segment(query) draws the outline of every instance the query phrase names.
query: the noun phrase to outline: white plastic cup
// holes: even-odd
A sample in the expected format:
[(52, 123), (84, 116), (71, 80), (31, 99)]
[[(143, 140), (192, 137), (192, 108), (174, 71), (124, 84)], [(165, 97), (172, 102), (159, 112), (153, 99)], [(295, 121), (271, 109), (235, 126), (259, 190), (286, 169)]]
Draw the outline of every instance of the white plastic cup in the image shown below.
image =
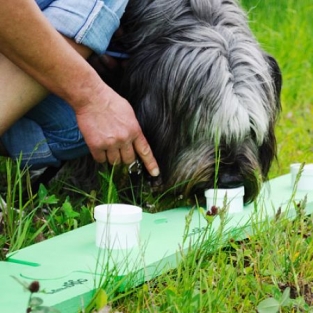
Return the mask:
[(243, 199), (244, 195), (244, 188), (242, 185), (242, 187), (227, 189), (209, 189), (205, 191), (205, 194), (207, 206), (207, 211), (211, 211), (212, 206), (216, 206), (217, 207), (222, 208), (224, 204), (225, 198), (226, 196), (226, 204), (228, 207), (228, 212), (231, 213), (236, 213), (241, 212), (243, 211), (244, 201)]
[(140, 233), (140, 222), (142, 218), (142, 209), (138, 206), (123, 204), (103, 204), (95, 207), (94, 211), (94, 215), (96, 222), (96, 246), (101, 248), (110, 249), (129, 249), (138, 246)]
[[(306, 191), (313, 190), (313, 164), (305, 164), (302, 172), (298, 182), (297, 189), (300, 190)], [(295, 163), (290, 165), (291, 181), (291, 187), (293, 188), (295, 184), (297, 175), (298, 175), (301, 165), (301, 163)]]

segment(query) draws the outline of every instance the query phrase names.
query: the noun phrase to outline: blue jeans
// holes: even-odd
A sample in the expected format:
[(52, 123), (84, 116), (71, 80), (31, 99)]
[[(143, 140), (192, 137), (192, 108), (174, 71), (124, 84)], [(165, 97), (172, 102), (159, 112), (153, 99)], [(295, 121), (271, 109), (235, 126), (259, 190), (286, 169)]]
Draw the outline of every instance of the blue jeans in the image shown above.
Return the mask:
[[(80, 157), (90, 153), (78, 128), (74, 111), (67, 103), (60, 98), (54, 95), (49, 95), (46, 99), (36, 106), (4, 133), (1, 140), (9, 154), (12, 158), (17, 159), (21, 157), (21, 166), (27, 165), (33, 169), (39, 169), (48, 166), (59, 166), (62, 160), (68, 160)], [(76, 42), (87, 46), (97, 53), (104, 53), (114, 32), (118, 28), (120, 19), (125, 9), (128, 0), (36, 0), (37, 4), (53, 26), (61, 33), (66, 36), (75, 40)]]
[(89, 150), (77, 125), (75, 113), (69, 105), (57, 96), (50, 95), (38, 105), (29, 111), (24, 117), (19, 120), (9, 129), (4, 133), (1, 139), (9, 154), (12, 158), (17, 159), (21, 157), (22, 166), (26, 165), (34, 169), (42, 168), (48, 166), (59, 166), (63, 160), (68, 160), (77, 158), (88, 154)]

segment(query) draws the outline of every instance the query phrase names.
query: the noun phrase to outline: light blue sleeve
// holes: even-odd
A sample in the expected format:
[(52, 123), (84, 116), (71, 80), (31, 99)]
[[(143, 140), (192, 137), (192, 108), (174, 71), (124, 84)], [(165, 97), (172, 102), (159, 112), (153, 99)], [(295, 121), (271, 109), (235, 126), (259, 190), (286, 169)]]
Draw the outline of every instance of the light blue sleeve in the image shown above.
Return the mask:
[(50, 22), (59, 32), (68, 37), (73, 39), (78, 43), (87, 46), (97, 53), (100, 54), (104, 53), (114, 33), (120, 25), (120, 20), (125, 10), (128, 0), (43, 0), (36, 0), (37, 3)]

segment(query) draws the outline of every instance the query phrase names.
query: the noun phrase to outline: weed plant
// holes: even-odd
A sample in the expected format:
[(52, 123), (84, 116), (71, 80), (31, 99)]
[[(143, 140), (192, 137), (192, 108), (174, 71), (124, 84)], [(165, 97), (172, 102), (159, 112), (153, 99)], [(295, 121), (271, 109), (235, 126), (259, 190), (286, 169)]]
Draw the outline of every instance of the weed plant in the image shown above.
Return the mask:
[[(0, 224), (0, 260), (5, 259), (5, 255), (12, 252), (35, 243), (77, 228), (93, 221), (92, 214), (94, 205), (94, 201), (87, 202), (86, 205), (81, 205), (78, 210), (73, 207), (69, 198), (59, 199), (54, 193), (50, 194), (46, 187), (41, 185), (37, 194), (32, 196), (30, 185), (30, 178), (28, 170), (20, 170), (19, 161), (15, 163), (11, 160), (1, 160), (5, 165), (6, 178), (5, 176), (6, 186), (5, 197), (0, 199), (0, 207), (1, 211)], [(90, 195), (89, 199), (93, 199)]]

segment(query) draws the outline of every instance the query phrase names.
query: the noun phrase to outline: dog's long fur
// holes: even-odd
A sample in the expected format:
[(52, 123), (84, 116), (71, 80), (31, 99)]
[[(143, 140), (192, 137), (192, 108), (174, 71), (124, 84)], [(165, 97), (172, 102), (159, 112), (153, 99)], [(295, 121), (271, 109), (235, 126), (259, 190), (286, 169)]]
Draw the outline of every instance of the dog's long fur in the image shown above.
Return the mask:
[(136, 115), (161, 169), (163, 190), (175, 186), (175, 193), (191, 197), (195, 194), (203, 194), (204, 190), (213, 187), (216, 180), (218, 188), (229, 188), (241, 185), (245, 186), (245, 203), (255, 199), (259, 192), (261, 182), (266, 179), (272, 162), (276, 155), (276, 142), (274, 128), (280, 109), (281, 74), (275, 59), (264, 52), (250, 31), (245, 13), (235, 0), (130, 0), (121, 24), (125, 34), (114, 43), (120, 46), (131, 55), (121, 85), (116, 89), (133, 105)]
[[(218, 187), (232, 187), (244, 184), (246, 202), (251, 201), (257, 196), (260, 186), (260, 179), (265, 180), (276, 151), (274, 128), (280, 108), (279, 96), (281, 87), (281, 75), (276, 61), (262, 50), (250, 31), (245, 14), (234, 0), (130, 0), (122, 24), (126, 35), (121, 39), (131, 56), (124, 79), (121, 91), (134, 107), (138, 120), (160, 166), (165, 189), (186, 182), (182, 190), (176, 190), (188, 195), (213, 187), (215, 171), (218, 170)], [(217, 156), (220, 164), (217, 168)]]

